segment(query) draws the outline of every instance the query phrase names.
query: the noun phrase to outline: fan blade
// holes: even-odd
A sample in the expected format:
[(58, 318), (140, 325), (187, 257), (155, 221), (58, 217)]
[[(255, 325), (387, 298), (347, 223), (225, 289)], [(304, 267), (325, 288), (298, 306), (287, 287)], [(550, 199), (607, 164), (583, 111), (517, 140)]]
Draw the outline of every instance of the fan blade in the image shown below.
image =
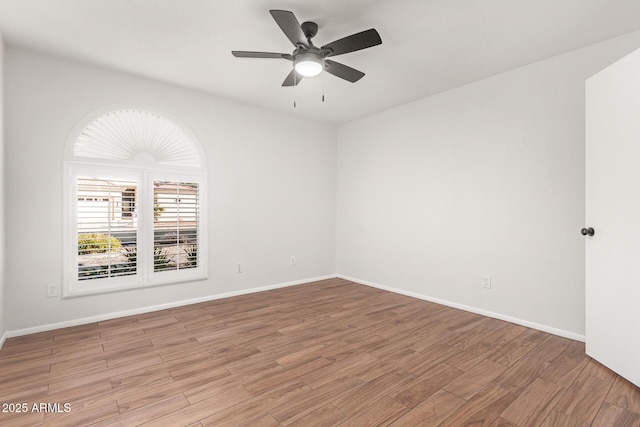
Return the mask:
[(290, 86), (296, 86), (303, 78), (303, 76), (298, 73), (294, 70), (291, 71), (282, 84), (283, 87)]
[(365, 31), (348, 36), (323, 46), (322, 49), (329, 49), (333, 52), (327, 56), (335, 56), (371, 47), (382, 44), (382, 41), (378, 32), (374, 29), (370, 29)]
[(338, 77), (353, 83), (359, 80), (366, 75), (365, 73), (340, 63), (333, 61), (329, 60), (325, 60), (325, 71)]
[(283, 53), (258, 52), (247, 51), (232, 51), (233, 56), (237, 57), (252, 58), (280, 58), (284, 59), (293, 60), (292, 55)]
[(279, 10), (270, 10), (270, 13), (276, 22), (287, 37), (296, 47), (300, 44), (308, 47), (308, 43), (304, 33), (298, 21), (293, 13), (289, 11)]

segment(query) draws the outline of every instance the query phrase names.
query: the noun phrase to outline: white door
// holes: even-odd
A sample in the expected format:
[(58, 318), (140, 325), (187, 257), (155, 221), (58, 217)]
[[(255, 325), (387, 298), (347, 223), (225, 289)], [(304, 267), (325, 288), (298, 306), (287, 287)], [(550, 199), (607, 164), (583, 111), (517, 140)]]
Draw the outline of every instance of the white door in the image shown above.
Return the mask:
[(586, 227), (593, 227), (595, 235), (586, 237), (586, 352), (592, 357), (640, 387), (640, 49), (587, 80), (586, 95)]

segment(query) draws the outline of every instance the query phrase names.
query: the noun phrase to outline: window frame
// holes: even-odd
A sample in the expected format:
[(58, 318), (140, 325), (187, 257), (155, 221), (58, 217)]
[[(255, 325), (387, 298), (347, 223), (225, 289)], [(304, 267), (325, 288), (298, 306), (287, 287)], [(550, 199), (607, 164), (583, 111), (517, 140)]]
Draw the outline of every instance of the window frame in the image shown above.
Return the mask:
[[(63, 246), (64, 267), (63, 272), (63, 298), (91, 295), (204, 280), (208, 279), (207, 264), (207, 200), (206, 175), (202, 172), (156, 166), (129, 165), (111, 162), (66, 161), (64, 165), (65, 170), (63, 219), (65, 218)], [(110, 179), (131, 179), (137, 181), (137, 225), (136, 234), (137, 256), (137, 271), (133, 275), (82, 280), (78, 280), (78, 238), (78, 177), (89, 176)], [(159, 180), (198, 183), (198, 229), (197, 233), (198, 263), (196, 267), (160, 272), (154, 271), (153, 260), (154, 238), (154, 182)]]

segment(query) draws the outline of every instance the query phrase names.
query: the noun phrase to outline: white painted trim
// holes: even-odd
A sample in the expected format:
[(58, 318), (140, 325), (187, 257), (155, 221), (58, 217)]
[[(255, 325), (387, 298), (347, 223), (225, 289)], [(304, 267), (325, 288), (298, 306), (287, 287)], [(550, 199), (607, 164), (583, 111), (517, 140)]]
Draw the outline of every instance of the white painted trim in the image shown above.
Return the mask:
[(575, 340), (585, 342), (585, 336), (568, 331), (505, 315), (474, 307), (417, 293), (396, 288), (390, 287), (367, 281), (339, 274), (336, 277), (354, 282), (360, 284), (380, 289), (415, 298), (439, 304), (466, 311), (501, 320), (542, 331), (555, 335)]
[(585, 336), (571, 332), (513, 317), (457, 303), (371, 282), (339, 274), (335, 274), (254, 288), (180, 301), (134, 309), (50, 324), (6, 332), (0, 339), (0, 350), (7, 338), (14, 337), (63, 328), (91, 323), (178, 307), (193, 304), (254, 293), (298, 285), (335, 278), (339, 278), (363, 285), (427, 301), (486, 316), (531, 328), (559, 336), (583, 342), (585, 341)]
[(336, 274), (317, 277), (254, 288), (220, 294), (213, 295), (151, 306), (88, 317), (61, 322), (43, 325), (6, 332), (0, 341), (0, 348), (5, 338), (9, 338), (63, 328), (87, 324), (129, 316), (168, 309), (187, 305), (200, 303), (220, 299), (260, 292), (281, 288), (305, 284), (317, 281), (337, 278)]

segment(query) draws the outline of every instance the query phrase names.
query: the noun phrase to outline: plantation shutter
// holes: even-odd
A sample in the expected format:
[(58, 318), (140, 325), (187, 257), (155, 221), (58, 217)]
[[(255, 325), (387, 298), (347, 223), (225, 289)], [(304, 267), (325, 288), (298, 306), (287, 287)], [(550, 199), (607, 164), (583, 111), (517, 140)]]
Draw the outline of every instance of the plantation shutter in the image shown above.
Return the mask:
[(199, 263), (198, 251), (199, 233), (200, 224), (199, 219), (199, 184), (186, 182), (166, 181), (154, 180), (153, 184), (154, 190), (153, 195), (154, 227), (154, 272), (189, 269), (198, 267)]
[(137, 271), (137, 216), (136, 212), (138, 188), (138, 183), (134, 180), (122, 180), (83, 176), (77, 178), (76, 223), (77, 241), (78, 281), (134, 275)]

